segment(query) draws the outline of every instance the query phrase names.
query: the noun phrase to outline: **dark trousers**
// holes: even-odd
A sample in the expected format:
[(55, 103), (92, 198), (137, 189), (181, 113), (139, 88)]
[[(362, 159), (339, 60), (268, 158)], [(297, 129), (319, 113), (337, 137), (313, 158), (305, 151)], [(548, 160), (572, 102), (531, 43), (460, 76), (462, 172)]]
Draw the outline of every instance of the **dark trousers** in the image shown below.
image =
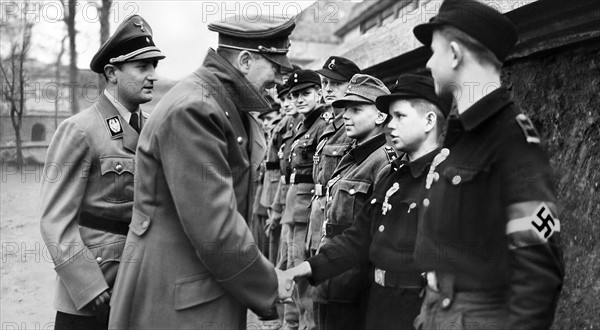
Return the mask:
[(95, 316), (85, 316), (69, 314), (61, 312), (57, 312), (55, 320), (54, 330), (79, 330), (83, 329), (90, 330), (105, 330), (107, 329), (106, 325), (99, 322)]
[(364, 304), (356, 303), (329, 303), (325, 304), (319, 303), (315, 303), (315, 321), (318, 330), (358, 330), (363, 329), (365, 312)]
[(367, 309), (365, 325), (365, 330), (390, 330), (392, 329), (413, 330), (413, 322), (418, 315), (421, 308), (422, 298), (419, 297), (420, 289), (411, 289), (383, 287), (377, 284), (372, 284), (370, 291)]

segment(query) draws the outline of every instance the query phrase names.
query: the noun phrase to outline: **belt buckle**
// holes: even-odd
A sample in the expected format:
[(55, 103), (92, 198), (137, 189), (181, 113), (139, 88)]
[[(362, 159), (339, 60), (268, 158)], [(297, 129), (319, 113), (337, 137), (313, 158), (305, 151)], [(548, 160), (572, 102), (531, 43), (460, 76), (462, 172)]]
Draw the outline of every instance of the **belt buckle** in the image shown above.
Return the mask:
[(296, 173), (292, 173), (290, 176), (290, 183), (293, 184), (295, 183), (295, 179)]
[(374, 281), (378, 284), (383, 287), (385, 287), (385, 270), (379, 269), (380, 268), (375, 268), (374, 275)]
[(315, 184), (315, 188), (314, 186), (315, 191), (314, 194), (320, 197), (323, 196), (323, 185), (319, 184)]
[(439, 286), (437, 276), (435, 272), (433, 271), (431, 271), (426, 273), (426, 278), (427, 286), (432, 290), (436, 292), (439, 292)]

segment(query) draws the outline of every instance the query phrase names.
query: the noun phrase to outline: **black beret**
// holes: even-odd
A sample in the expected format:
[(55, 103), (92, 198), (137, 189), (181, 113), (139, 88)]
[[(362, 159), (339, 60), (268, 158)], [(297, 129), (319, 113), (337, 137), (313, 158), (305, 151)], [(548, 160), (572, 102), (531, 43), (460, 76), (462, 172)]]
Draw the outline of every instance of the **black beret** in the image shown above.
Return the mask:
[(393, 87), (391, 89), (391, 94), (378, 97), (376, 101), (376, 105), (379, 110), (385, 113), (389, 113), (389, 106), (391, 102), (400, 99), (421, 99), (430, 102), (438, 107), (438, 108), (446, 118), (450, 111), (452, 104), (452, 97), (448, 92), (448, 95), (441, 98), (436, 95), (433, 78), (419, 75), (410, 74), (406, 74), (400, 76)]
[(288, 85), (289, 89), (288, 93), (292, 93), (309, 87), (316, 86), (319, 88), (321, 87), (321, 83), (319, 74), (312, 70), (307, 70), (301, 69), (303, 70), (298, 70), (292, 73), (288, 79), (286, 84)]
[(285, 84), (276, 84), (276, 87), (277, 97), (281, 99), (281, 98), (285, 97), (289, 90), (289, 87), (286, 82)]
[(379, 96), (391, 94), (390, 92), (383, 82), (376, 78), (365, 74), (355, 74), (352, 78), (345, 92), (345, 96), (342, 98), (333, 102), (331, 106), (338, 108), (345, 108), (348, 102), (360, 102), (373, 104)]
[(155, 45), (152, 36), (152, 30), (148, 23), (139, 15), (133, 15), (120, 24), (115, 32), (99, 49), (91, 60), (90, 67), (95, 73), (104, 73), (104, 67), (108, 64), (113, 64), (144, 59), (164, 59), (165, 57)]
[(259, 14), (255, 16), (243, 17), (236, 15), (227, 16), (224, 20), (210, 23), (207, 29), (219, 33), (218, 45), (220, 47), (257, 52), (271, 61), (284, 67), (293, 68), (286, 55), (290, 45), (289, 36), (295, 27), (295, 20), (275, 15), (265, 15)]
[(504, 61), (511, 50), (518, 40), (518, 34), (515, 25), (504, 15), (491, 7), (473, 0), (445, 0), (441, 6), (438, 15), (432, 18), (429, 23), (418, 25), (414, 28), (413, 32), (417, 39), (427, 46), (431, 44), (433, 31), (441, 26), (446, 25), (452, 26), (467, 34), (482, 44), (495, 54), (499, 61)]
[(331, 56), (325, 63), (322, 69), (317, 70), (316, 72), (328, 78), (340, 81), (348, 81), (356, 74), (361, 73), (360, 68), (353, 62), (347, 58), (335, 56)]

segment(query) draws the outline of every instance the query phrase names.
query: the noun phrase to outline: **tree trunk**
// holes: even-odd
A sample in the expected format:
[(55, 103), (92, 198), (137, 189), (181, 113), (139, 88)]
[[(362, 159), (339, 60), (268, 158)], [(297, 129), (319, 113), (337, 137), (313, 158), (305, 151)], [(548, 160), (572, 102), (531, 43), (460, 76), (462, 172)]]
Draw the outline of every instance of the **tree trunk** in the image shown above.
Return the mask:
[(71, 110), (73, 114), (79, 113), (78, 80), (77, 55), (76, 42), (76, 36), (77, 32), (75, 28), (75, 23), (77, 0), (68, 0), (68, 10), (65, 16), (65, 22), (67, 26), (69, 41), (70, 60), (69, 71), (69, 82), (71, 85)]
[[(112, 5), (112, 0), (102, 0), (101, 7), (99, 8), (100, 26), (100, 45), (102, 45), (109, 39), (110, 35), (110, 9)], [(99, 74), (98, 79), (98, 93), (102, 92), (105, 87), (106, 83), (105, 79), (103, 74)]]

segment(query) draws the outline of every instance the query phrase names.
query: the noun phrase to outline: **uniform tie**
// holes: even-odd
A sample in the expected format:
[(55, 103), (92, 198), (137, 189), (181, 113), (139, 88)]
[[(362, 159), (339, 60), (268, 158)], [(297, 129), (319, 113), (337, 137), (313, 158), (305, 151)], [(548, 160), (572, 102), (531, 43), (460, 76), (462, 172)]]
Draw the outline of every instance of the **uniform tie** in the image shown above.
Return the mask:
[(129, 123), (134, 130), (139, 134), (140, 132), (139, 121), (139, 117), (137, 113), (136, 112), (132, 112), (131, 115), (129, 122)]

